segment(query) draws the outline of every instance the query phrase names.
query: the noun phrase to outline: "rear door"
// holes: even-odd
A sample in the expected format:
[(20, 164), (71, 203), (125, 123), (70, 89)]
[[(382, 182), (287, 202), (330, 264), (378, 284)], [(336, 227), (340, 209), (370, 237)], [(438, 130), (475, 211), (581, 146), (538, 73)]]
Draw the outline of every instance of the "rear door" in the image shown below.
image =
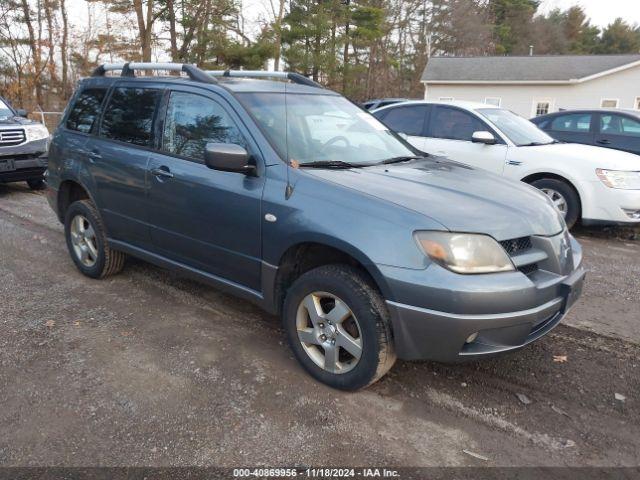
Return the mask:
[(255, 290), (260, 289), (261, 255), (261, 204), (264, 176), (247, 176), (241, 173), (217, 171), (208, 168), (204, 163), (204, 149), (208, 142), (239, 144), (248, 150), (257, 164), (261, 162), (259, 153), (248, 132), (229, 104), (215, 93), (185, 86), (166, 92), (160, 126), (161, 138), (158, 151), (152, 154), (148, 165), (149, 211), (149, 223), (154, 249), (164, 256), (197, 269), (232, 281)]
[(386, 109), (373, 114), (390, 129), (402, 135), (416, 148), (421, 151), (425, 151), (425, 132), (429, 117), (430, 105), (424, 104), (410, 104)]
[(577, 143), (590, 145), (594, 144), (595, 131), (593, 119), (594, 115), (588, 112), (580, 112), (574, 113), (560, 114), (546, 121), (543, 129), (554, 138), (561, 141), (571, 143)]
[(150, 243), (147, 222), (147, 200), (145, 179), (149, 154), (154, 142), (153, 125), (163, 90), (159, 83), (135, 81), (118, 83), (113, 87), (105, 107), (97, 137), (92, 137), (86, 147), (96, 185), (97, 202), (111, 238), (142, 247), (148, 247)]
[(599, 113), (598, 130), (595, 136), (595, 145), (622, 150), (638, 154), (640, 154), (640, 118), (635, 117), (628, 115), (613, 113)]
[[(485, 122), (473, 114), (457, 107), (435, 105), (432, 110), (424, 149), (429, 153), (444, 156), (453, 160), (497, 173), (502, 174), (506, 160), (507, 146), (497, 133)], [(472, 142), (472, 134), (477, 131), (488, 131), (494, 135), (497, 143), (493, 145)]]

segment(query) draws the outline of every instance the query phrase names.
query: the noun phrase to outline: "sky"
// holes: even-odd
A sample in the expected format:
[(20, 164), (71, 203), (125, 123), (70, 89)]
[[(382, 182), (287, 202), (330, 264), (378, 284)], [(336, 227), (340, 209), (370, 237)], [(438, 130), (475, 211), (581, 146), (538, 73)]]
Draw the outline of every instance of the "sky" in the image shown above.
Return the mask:
[(613, 21), (618, 17), (621, 17), (631, 24), (635, 23), (640, 24), (640, 6), (638, 0), (543, 0), (540, 10), (546, 13), (550, 10), (557, 7), (566, 9), (574, 5), (582, 6), (587, 15), (591, 19), (591, 23), (600, 27), (604, 27)]

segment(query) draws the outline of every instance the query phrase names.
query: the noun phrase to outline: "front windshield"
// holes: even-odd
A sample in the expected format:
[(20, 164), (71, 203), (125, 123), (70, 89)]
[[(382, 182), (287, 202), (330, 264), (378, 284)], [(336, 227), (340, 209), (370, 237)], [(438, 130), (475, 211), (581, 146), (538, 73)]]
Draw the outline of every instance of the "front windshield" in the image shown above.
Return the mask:
[(0, 100), (0, 119), (1, 119), (7, 118), (15, 116), (13, 112), (5, 102), (1, 99)]
[(517, 146), (549, 144), (554, 142), (553, 138), (548, 135), (531, 122), (507, 110), (494, 108), (478, 109), (481, 114), (489, 120), (513, 142)]
[(395, 137), (381, 122), (340, 96), (281, 93), (240, 93), (240, 100), (253, 115), (263, 131), (282, 158), (288, 161), (296, 161), (302, 165), (314, 162), (344, 162), (354, 165), (369, 165), (394, 158), (415, 156), (415, 152)]

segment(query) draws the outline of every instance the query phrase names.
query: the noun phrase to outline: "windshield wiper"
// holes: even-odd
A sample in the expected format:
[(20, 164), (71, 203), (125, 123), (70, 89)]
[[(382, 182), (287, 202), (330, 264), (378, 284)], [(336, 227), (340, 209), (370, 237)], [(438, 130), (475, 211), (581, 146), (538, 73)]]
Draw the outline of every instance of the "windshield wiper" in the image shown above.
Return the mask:
[(357, 168), (365, 166), (369, 166), (371, 164), (355, 164), (338, 160), (322, 160), (320, 161), (316, 161), (304, 163), (299, 163), (299, 168), (331, 168), (338, 169)]
[(379, 164), (392, 164), (397, 163), (414, 160), (420, 159), (425, 157), (415, 156), (400, 156), (396, 157), (393, 157), (380, 162)]

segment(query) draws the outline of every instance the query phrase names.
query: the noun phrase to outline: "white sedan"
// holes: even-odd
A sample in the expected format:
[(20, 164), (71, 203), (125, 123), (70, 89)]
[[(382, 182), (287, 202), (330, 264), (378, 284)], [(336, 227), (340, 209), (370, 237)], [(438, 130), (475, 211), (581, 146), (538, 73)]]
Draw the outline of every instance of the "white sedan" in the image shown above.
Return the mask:
[(419, 150), (448, 158), (531, 184), (547, 194), (564, 216), (567, 224), (571, 227), (579, 218), (584, 225), (603, 224), (640, 224), (640, 156), (629, 153), (591, 146), (557, 142), (529, 121), (507, 110), (479, 103), (411, 101), (378, 109), (372, 113), (389, 128), (401, 134)]

